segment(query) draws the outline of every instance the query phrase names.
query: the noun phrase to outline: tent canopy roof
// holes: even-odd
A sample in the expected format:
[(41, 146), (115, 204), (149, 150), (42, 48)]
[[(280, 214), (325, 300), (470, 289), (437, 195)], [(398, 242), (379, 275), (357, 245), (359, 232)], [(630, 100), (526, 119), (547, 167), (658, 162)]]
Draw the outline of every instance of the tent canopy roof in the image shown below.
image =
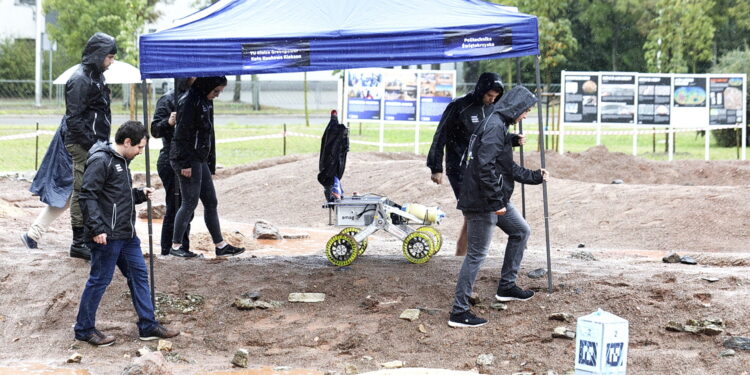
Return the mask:
[(170, 28), (140, 37), (140, 65), (143, 78), (247, 74), (377, 67), (512, 57), (538, 54), (537, 17), (519, 13), (512, 8), (475, 0), (274, 0), (222, 0), (209, 7), (184, 18)]

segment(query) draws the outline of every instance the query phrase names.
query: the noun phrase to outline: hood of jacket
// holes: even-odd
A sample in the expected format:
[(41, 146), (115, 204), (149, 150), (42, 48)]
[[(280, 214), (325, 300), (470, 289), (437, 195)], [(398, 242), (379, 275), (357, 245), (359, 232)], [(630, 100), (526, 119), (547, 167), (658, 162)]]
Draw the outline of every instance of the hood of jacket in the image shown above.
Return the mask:
[(536, 96), (523, 86), (518, 85), (515, 86), (502, 97), (494, 106), (494, 112), (497, 112), (501, 114), (509, 124), (514, 122), (518, 117), (538, 102)]
[(473, 91), (474, 101), (478, 103), (482, 102), (484, 96), (488, 91), (493, 90), (497, 91), (499, 94), (495, 100), (495, 104), (503, 96), (504, 90), (504, 86), (500, 77), (497, 73), (485, 72), (480, 75)]
[(104, 33), (97, 32), (89, 39), (82, 54), (81, 64), (95, 67), (98, 72), (103, 72), (103, 67), (102, 65), (105, 58), (108, 54), (117, 54), (117, 46), (114, 37)]
[(217, 77), (198, 77), (190, 88), (198, 91), (204, 99), (214, 88), (220, 86), (224, 86), (227, 84), (227, 80), (225, 76), (219, 76)]

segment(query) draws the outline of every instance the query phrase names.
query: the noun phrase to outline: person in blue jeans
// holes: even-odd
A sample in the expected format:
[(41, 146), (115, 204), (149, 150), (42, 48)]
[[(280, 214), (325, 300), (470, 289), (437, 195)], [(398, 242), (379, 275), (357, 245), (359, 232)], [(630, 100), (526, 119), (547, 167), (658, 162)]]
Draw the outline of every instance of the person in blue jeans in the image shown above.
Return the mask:
[(178, 336), (179, 331), (168, 329), (160, 325), (155, 319), (151, 297), (147, 270), (135, 228), (135, 205), (150, 199), (153, 192), (152, 188), (133, 188), (128, 164), (134, 157), (142, 153), (148, 138), (146, 127), (138, 121), (127, 121), (117, 130), (114, 146), (99, 141), (91, 149), (84, 174), (80, 197), (86, 235), (91, 241), (91, 266), (89, 278), (83, 291), (74, 329), (76, 339), (98, 346), (112, 345), (115, 341), (114, 336), (104, 334), (96, 329), (96, 313), (103, 295), (111, 280), (117, 266), (127, 280), (133, 304), (138, 316), (137, 324), (141, 341)]
[(523, 86), (515, 86), (495, 104), (493, 113), (473, 133), (468, 147), (466, 166), (457, 208), (463, 212), (467, 222), (468, 250), (458, 276), (454, 302), (448, 323), (452, 327), (480, 327), (488, 321), (471, 313), (469, 300), (479, 270), (487, 255), (495, 225), (504, 231), (508, 237), (498, 288), (495, 297), (498, 301), (528, 300), (534, 296), (534, 291), (521, 289), (515, 283), (525, 247), (530, 234), (530, 227), (521, 214), (510, 202), (515, 181), (526, 184), (541, 184), (549, 174), (543, 169), (533, 171), (518, 165), (513, 161), (513, 146), (522, 143), (522, 136), (508, 133), (508, 125), (523, 120), (537, 101), (536, 97)]

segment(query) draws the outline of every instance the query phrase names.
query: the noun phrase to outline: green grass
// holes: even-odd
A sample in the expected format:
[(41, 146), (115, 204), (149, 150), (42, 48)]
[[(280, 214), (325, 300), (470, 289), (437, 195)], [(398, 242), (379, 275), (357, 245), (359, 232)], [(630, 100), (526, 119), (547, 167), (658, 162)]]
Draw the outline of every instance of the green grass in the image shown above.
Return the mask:
[[(228, 167), (284, 155), (283, 138), (265, 139), (217, 144), (217, 158), (219, 164)], [(34, 138), (4, 141), (0, 141), (0, 172), (21, 171), (34, 171), (35, 153), (38, 153), (38, 160), (40, 164), (52, 136), (43, 135), (39, 137), (38, 150)], [(231, 124), (217, 127), (217, 140), (282, 133), (283, 127), (278, 125), (254, 125)], [(676, 148), (675, 159), (689, 159), (704, 160), (704, 137), (697, 136), (695, 132), (676, 133)], [(384, 138), (385, 143), (407, 143), (409, 146), (385, 147), (383, 151), (400, 152), (414, 152), (414, 125), (386, 124)], [(377, 146), (355, 144), (355, 141), (377, 142), (379, 138), (379, 124), (352, 122), (350, 130), (351, 152), (379, 151)], [(659, 133), (656, 137), (656, 152), (652, 152), (653, 140), (652, 135), (639, 135), (638, 140), (638, 156), (655, 160), (667, 160), (667, 155), (664, 151), (664, 135)], [(287, 137), (286, 154), (318, 153), (320, 145), (320, 138), (294, 137)], [(612, 152), (632, 153), (632, 135), (613, 136), (602, 136), (602, 143)], [(595, 145), (595, 136), (566, 135), (565, 140), (565, 152), (581, 152)], [(737, 160), (737, 150), (733, 148), (718, 148), (712, 140), (710, 155), (711, 160)], [(287, 131), (321, 136), (326, 126), (314, 125), (307, 127), (303, 125), (289, 125)], [(9, 126), (0, 127), (0, 136), (28, 133), (35, 130), (34, 126)], [(420, 129), (420, 142), (430, 143), (435, 129), (435, 125), (422, 125)], [(140, 156), (133, 163), (132, 169), (138, 171), (145, 170), (144, 156)], [(535, 151), (538, 137), (529, 135), (527, 149)], [(150, 150), (151, 169), (155, 171), (158, 150)], [(429, 144), (419, 145), (420, 154), (425, 155), (429, 148)], [(40, 126), (41, 130), (55, 130), (55, 126)]]

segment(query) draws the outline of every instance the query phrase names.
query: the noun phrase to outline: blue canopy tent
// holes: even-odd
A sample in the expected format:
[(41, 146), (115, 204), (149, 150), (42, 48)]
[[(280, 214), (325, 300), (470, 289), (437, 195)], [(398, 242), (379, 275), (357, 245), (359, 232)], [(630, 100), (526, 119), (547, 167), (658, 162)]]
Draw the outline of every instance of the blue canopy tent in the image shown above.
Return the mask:
[[(536, 81), (540, 87), (538, 61), (539, 47), (537, 18), (512, 8), (477, 0), (274, 0), (221, 0), (207, 8), (181, 19), (171, 28), (140, 36), (140, 67), (142, 79), (174, 77), (232, 75), (380, 67), (530, 56), (536, 56)], [(552, 290), (547, 204), (546, 182), (543, 187), (549, 275), (548, 288)], [(144, 123), (148, 123), (146, 85), (144, 84)], [(540, 143), (543, 139), (541, 107), (539, 103)], [(543, 144), (541, 148), (541, 166), (545, 166)]]

